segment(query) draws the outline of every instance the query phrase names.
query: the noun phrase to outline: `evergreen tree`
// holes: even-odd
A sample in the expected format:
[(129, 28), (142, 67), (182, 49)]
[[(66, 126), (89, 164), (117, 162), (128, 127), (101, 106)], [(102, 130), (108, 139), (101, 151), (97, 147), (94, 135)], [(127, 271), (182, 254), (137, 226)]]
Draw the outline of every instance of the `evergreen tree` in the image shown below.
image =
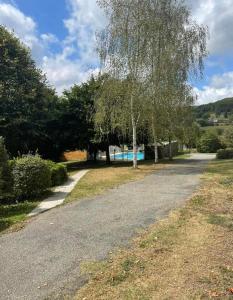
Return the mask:
[(48, 135), (47, 128), (49, 121), (54, 118), (54, 111), (57, 104), (57, 98), (53, 89), (49, 87), (44, 76), (41, 71), (37, 69), (35, 63), (31, 58), (31, 54), (28, 48), (25, 47), (15, 35), (7, 30), (2, 26), (0, 26), (0, 116), (0, 135), (4, 137), (7, 149), (11, 156), (17, 156), (19, 152), (22, 154), (38, 150), (38, 152), (44, 156), (48, 155), (49, 144), (52, 144), (52, 137)]

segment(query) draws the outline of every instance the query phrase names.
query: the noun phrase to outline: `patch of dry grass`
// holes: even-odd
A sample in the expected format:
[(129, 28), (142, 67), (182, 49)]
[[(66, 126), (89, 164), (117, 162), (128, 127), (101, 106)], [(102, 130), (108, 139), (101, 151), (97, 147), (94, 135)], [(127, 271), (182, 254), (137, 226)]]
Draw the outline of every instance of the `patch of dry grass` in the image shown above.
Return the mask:
[(130, 299), (134, 300), (159, 299), (233, 299), (233, 228), (232, 224), (233, 216), (233, 185), (222, 183), (223, 178), (233, 175), (233, 161), (213, 161), (204, 176), (203, 186), (190, 200), (185, 207), (170, 214), (168, 218), (152, 226), (133, 241), (131, 248), (118, 251), (109, 257), (108, 261), (99, 263), (92, 263), (91, 267), (86, 266), (85, 272), (90, 274), (90, 282), (78, 292), (75, 299)]
[(140, 163), (137, 170), (132, 168), (131, 164), (126, 163), (118, 164), (114, 164), (110, 166), (102, 166), (96, 169), (92, 169), (84, 176), (73, 190), (66, 199), (66, 202), (70, 202), (76, 200), (101, 194), (107, 190), (115, 187), (121, 184), (142, 179), (148, 174), (154, 171), (165, 167), (165, 164), (155, 164), (151, 161), (148, 162)]

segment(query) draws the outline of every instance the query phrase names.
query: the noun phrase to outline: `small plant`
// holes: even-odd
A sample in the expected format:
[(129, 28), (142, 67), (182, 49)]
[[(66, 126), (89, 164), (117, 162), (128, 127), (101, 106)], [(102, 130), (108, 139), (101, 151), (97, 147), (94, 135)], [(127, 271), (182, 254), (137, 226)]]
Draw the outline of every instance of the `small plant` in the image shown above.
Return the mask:
[(198, 196), (194, 196), (191, 201), (191, 202), (194, 206), (198, 206), (198, 207), (203, 205), (205, 201), (205, 200), (202, 196), (196, 195)]
[(134, 261), (132, 259), (128, 258), (121, 264), (123, 270), (126, 272), (128, 272), (132, 269), (134, 265)]
[(20, 200), (40, 195), (51, 186), (51, 172), (45, 160), (41, 159), (39, 155), (28, 155), (21, 158), (17, 158), (14, 163), (13, 170), (13, 174), (14, 184), (13, 186), (16, 197)]

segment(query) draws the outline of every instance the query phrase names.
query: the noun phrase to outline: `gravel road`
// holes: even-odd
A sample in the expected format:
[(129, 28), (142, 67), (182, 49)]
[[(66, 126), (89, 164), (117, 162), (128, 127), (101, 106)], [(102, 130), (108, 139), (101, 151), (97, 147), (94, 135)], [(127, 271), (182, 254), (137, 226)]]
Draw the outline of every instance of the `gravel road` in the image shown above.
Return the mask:
[(144, 228), (167, 215), (169, 211), (183, 205), (185, 201), (199, 185), (202, 172), (208, 161), (213, 158), (213, 155), (195, 154), (190, 159), (181, 161), (146, 177), (140, 181), (124, 184), (100, 196), (59, 207), (40, 215), (36, 217), (21, 231), (3, 235), (0, 239), (0, 300), (8, 300), (22, 299), (29, 300), (62, 298), (62, 295), (71, 294), (86, 281), (85, 277), (81, 276), (79, 270), (80, 262), (103, 259), (116, 247), (125, 246), (136, 233), (140, 229)]

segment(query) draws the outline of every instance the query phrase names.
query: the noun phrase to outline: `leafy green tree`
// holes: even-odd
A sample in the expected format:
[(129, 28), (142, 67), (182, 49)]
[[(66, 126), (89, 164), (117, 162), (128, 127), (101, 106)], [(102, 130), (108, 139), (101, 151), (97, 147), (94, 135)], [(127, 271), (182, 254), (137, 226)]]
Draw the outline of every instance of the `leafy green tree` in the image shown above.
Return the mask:
[(150, 39), (147, 49), (149, 77), (150, 81), (149, 102), (151, 123), (153, 137), (153, 141), (155, 148), (155, 162), (157, 162), (158, 155), (157, 150), (157, 141), (159, 137), (159, 132), (164, 132), (170, 142), (177, 134), (181, 130), (177, 130), (182, 122), (183, 114), (183, 110), (188, 106), (192, 105), (193, 100), (190, 89), (187, 83), (190, 75), (201, 75), (203, 68), (203, 60), (207, 54), (206, 49), (206, 27), (198, 25), (193, 21), (189, 10), (185, 2), (181, 1), (168, 0), (164, 1), (155, 1), (151, 0), (149, 5), (148, 16), (149, 14), (148, 28)]
[(92, 76), (87, 82), (79, 85), (75, 85), (69, 90), (65, 91), (61, 100), (60, 116), (59, 118), (58, 125), (59, 131), (58, 144), (62, 146), (63, 150), (86, 149), (95, 161), (98, 150), (106, 151), (107, 162), (110, 163), (109, 145), (119, 144), (115, 136), (110, 132), (106, 131), (105, 127), (103, 131), (99, 126), (95, 126), (95, 120), (97, 105), (99, 108), (101, 100), (99, 97), (103, 79), (101, 76), (95, 78)]
[(147, 25), (145, 21), (146, 4), (145, 1), (110, 1), (100, 0), (99, 3), (107, 13), (109, 22), (104, 31), (100, 34), (99, 45), (99, 52), (104, 71), (105, 71), (117, 80), (123, 80), (127, 85), (124, 95), (121, 99), (121, 109), (122, 117), (124, 114), (124, 118), (121, 118), (121, 127), (126, 128), (132, 135), (133, 153), (133, 165), (135, 169), (137, 166), (137, 131), (141, 120), (144, 114), (145, 103), (143, 100), (144, 84), (143, 84), (146, 79), (145, 72), (142, 71), (146, 68), (145, 59), (145, 54), (144, 50), (147, 42)]
[[(157, 144), (161, 132), (171, 131), (167, 135), (170, 140), (178, 119), (178, 113), (182, 106), (187, 106), (186, 100), (191, 99), (190, 92), (187, 96), (188, 85), (187, 84), (190, 73), (196, 75), (203, 72), (203, 59), (206, 55), (206, 28), (193, 23), (189, 10), (183, 1), (169, 0), (149, 0), (133, 1), (99, 0), (100, 5), (104, 8), (107, 13), (109, 21), (104, 31), (100, 33), (99, 46), (100, 57), (103, 64), (103, 70), (119, 81), (127, 83), (121, 103), (121, 110), (124, 117), (119, 119), (120, 128), (126, 128), (132, 132), (132, 138), (134, 155), (133, 164), (137, 168), (137, 160), (136, 153), (138, 133), (138, 129), (150, 119), (150, 132), (152, 136), (155, 150), (155, 163), (158, 159)], [(161, 118), (164, 125), (162, 129)]]
[[(124, 111), (125, 107), (124, 98), (125, 94), (126, 82), (121, 80), (118, 80), (109, 76), (106, 74), (100, 78), (101, 83), (97, 94), (95, 98), (95, 115), (94, 117), (96, 134), (95, 135), (95, 141), (99, 144), (106, 145), (106, 151), (109, 147), (109, 145), (115, 145), (120, 146), (120, 142), (128, 142), (127, 129), (127, 121), (125, 118), (126, 115)], [(108, 151), (106, 157), (109, 164), (110, 158)]]
[(215, 153), (216, 151), (224, 147), (223, 146), (219, 138), (216, 133), (210, 132), (205, 132), (200, 138), (197, 144), (197, 151), (203, 153)]
[(233, 126), (230, 126), (226, 128), (223, 133), (222, 140), (224, 145), (228, 148), (233, 148)]
[(64, 91), (61, 101), (60, 132), (60, 136), (61, 142), (66, 150), (77, 149), (85, 149), (89, 150), (94, 139), (95, 133), (93, 115), (94, 117), (94, 99), (97, 92), (99, 88), (99, 82), (93, 77), (88, 81), (80, 85), (75, 85), (68, 90)]
[(0, 116), (0, 133), (5, 139), (6, 146), (11, 156), (17, 156), (19, 152), (21, 154), (36, 150), (44, 156), (53, 154), (48, 152), (49, 146), (53, 139), (47, 133), (47, 127), (50, 120), (54, 118), (54, 111), (58, 100), (54, 90), (49, 87), (43, 74), (37, 68), (34, 61), (31, 58), (30, 51), (20, 41), (14, 34), (8, 31), (2, 26), (0, 26)]

